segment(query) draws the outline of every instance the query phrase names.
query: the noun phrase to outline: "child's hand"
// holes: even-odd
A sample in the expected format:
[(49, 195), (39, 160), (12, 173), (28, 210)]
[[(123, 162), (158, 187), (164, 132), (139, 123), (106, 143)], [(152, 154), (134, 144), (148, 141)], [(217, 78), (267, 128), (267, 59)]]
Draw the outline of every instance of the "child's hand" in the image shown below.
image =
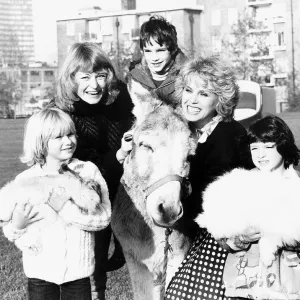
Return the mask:
[(30, 203), (26, 203), (22, 202), (16, 205), (12, 216), (12, 225), (15, 229), (20, 230), (24, 229), (25, 228), (32, 223), (33, 223), (42, 219), (42, 218)]
[(125, 159), (129, 154), (132, 149), (132, 131), (127, 131), (129, 132), (124, 133), (121, 143), (121, 147), (117, 152), (116, 156), (118, 161), (121, 163), (123, 163)]
[(252, 243), (258, 241), (261, 237), (261, 233), (256, 230), (257, 229), (249, 228), (243, 234), (239, 236), (240, 241), (246, 243)]

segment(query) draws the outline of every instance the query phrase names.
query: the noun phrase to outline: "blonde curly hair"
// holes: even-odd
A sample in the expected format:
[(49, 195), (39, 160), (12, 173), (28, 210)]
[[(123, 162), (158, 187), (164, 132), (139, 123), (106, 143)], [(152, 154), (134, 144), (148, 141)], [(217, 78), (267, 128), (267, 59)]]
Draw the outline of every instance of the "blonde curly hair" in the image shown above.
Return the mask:
[(239, 100), (239, 87), (236, 81), (236, 78), (232, 69), (227, 66), (216, 56), (212, 56), (205, 58), (200, 57), (193, 59), (187, 60), (182, 66), (175, 83), (176, 97), (177, 101), (181, 103), (182, 93), (192, 76), (196, 76), (203, 80), (205, 84), (205, 88), (209, 87), (210, 91), (218, 96), (218, 102), (216, 106), (216, 111), (218, 115), (222, 116), (224, 121), (232, 121), (234, 112)]

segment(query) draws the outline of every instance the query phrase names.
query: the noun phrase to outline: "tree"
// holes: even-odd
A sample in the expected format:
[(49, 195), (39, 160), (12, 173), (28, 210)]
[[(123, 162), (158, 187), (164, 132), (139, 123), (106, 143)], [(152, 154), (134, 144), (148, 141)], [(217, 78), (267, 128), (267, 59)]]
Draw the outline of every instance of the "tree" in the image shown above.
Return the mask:
[(108, 56), (109, 56), (113, 63), (119, 78), (124, 79), (129, 71), (129, 67), (131, 62), (139, 60), (141, 57), (139, 46), (137, 41), (132, 41), (128, 40), (130, 41), (123, 41), (119, 43), (119, 48), (115, 47), (113, 43), (111, 43), (111, 46), (108, 52)]
[(292, 75), (290, 72), (290, 74), (288, 74), (287, 83), (287, 99), (289, 107), (288, 111), (300, 111), (300, 84), (299, 80), (297, 80), (293, 81), (293, 80), (292, 76), (294, 76), (298, 79), (300, 77), (296, 74)]
[(0, 74), (0, 101), (1, 103), (0, 108), (0, 112), (1, 110), (3, 115), (4, 113), (9, 118), (13, 117), (14, 115), (15, 110), (12, 109), (12, 107), (16, 108), (16, 106), (21, 99), (22, 97), (22, 93), (19, 74), (18, 70), (9, 70), (12, 71), (11, 73), (3, 71)]
[(239, 79), (251, 80), (260, 83), (265, 79), (265, 76), (273, 72), (274, 68), (270, 53), (269, 33), (266, 29), (265, 25), (261, 22), (258, 22), (252, 17), (248, 13), (245, 9), (238, 17), (237, 23), (232, 26), (229, 38), (222, 40), (225, 51), (222, 54), (227, 61), (229, 57)]

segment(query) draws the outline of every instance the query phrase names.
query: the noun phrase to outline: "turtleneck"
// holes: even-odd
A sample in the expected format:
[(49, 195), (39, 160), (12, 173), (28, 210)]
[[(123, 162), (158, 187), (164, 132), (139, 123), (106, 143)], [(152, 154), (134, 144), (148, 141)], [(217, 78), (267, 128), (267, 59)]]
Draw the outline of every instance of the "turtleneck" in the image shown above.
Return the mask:
[(74, 108), (76, 115), (89, 116), (93, 116), (97, 115), (102, 112), (104, 111), (102, 110), (106, 107), (105, 105), (101, 103), (101, 101), (95, 104), (90, 104), (80, 99), (79, 101), (75, 101), (73, 105), (74, 105)]

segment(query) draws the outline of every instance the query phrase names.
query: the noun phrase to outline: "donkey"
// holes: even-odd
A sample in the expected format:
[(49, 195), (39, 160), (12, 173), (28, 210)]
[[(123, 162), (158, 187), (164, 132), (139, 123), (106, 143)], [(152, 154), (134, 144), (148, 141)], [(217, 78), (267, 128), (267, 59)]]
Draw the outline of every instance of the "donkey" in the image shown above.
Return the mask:
[[(183, 206), (182, 201), (188, 193), (188, 185), (186, 180), (189, 173), (189, 157), (194, 154), (196, 146), (185, 119), (170, 106), (159, 106), (134, 128), (133, 135), (133, 148), (129, 156), (124, 161), (124, 172), (118, 192), (113, 205), (112, 220), (111, 225), (114, 232), (122, 245), (130, 276), (135, 300), (161, 299), (161, 289), (164, 293), (164, 281), (166, 277), (166, 286), (175, 273), (190, 247), (191, 237), (185, 225)], [(169, 253), (166, 275), (164, 273), (164, 260), (165, 232), (166, 228), (172, 228), (172, 233), (168, 239), (172, 249)]]

